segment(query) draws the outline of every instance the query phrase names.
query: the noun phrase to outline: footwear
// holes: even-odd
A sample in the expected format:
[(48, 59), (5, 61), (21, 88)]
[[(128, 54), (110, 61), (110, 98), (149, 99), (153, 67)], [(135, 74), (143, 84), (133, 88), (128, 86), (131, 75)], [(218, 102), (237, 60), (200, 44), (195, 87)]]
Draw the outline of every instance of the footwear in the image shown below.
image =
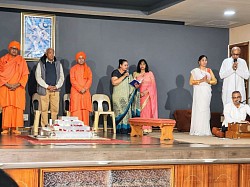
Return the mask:
[(17, 130), (12, 130), (12, 134), (16, 134), (17, 135), (21, 134), (21, 132)]
[(143, 131), (143, 135), (145, 135), (149, 134), (148, 129), (144, 129)]
[(225, 137), (225, 133), (221, 131), (217, 131), (215, 135), (216, 136), (220, 138), (224, 138)]
[(212, 130), (212, 134), (215, 135), (216, 135), (217, 132), (221, 130), (220, 129), (216, 127), (213, 127)]
[(8, 130), (4, 130), (0, 133), (3, 135), (9, 134), (9, 131)]
[(220, 130), (219, 128), (215, 127), (213, 127), (212, 130), (212, 134), (216, 136), (216, 137), (223, 138), (225, 137), (225, 133)]

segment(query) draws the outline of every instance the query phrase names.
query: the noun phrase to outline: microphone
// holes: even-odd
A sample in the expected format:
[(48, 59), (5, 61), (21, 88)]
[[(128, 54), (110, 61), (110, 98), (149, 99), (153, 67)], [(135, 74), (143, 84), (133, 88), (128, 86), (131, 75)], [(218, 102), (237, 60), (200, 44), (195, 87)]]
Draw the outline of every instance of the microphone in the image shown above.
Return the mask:
[(233, 62), (234, 62), (233, 66), (233, 70), (235, 70), (236, 72), (237, 68), (237, 59), (234, 59)]
[(246, 103), (246, 100), (247, 102), (250, 98), (249, 96), (247, 99), (242, 101), (237, 101), (242, 104), (245, 103)]
[[(127, 69), (125, 73), (128, 73), (129, 75), (129, 70)], [(129, 77), (129, 76), (128, 75), (128, 77)]]
[(124, 74), (129, 73), (129, 70), (128, 70), (124, 71), (125, 72), (121, 75), (126, 75)]
[[(130, 80), (129, 76), (125, 77), (127, 78), (129, 84)], [(128, 73), (129, 75), (129, 70), (127, 69), (125, 73)]]

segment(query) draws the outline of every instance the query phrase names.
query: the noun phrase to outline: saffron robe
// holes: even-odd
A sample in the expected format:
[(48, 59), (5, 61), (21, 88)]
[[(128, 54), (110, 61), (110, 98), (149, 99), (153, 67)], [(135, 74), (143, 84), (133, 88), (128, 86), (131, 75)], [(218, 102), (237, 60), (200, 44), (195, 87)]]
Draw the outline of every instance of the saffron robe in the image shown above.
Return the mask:
[[(71, 116), (75, 115), (74, 114), (78, 115), (78, 114), (82, 113), (81, 110), (85, 110), (85, 114), (82, 116), (86, 118), (84, 119), (83, 120), (81, 116), (77, 116), (80, 120), (84, 121), (85, 126), (86, 125), (90, 125), (89, 124), (88, 120), (89, 114), (92, 110), (92, 106), (90, 90), (89, 90), (92, 84), (92, 72), (90, 68), (88, 67), (86, 63), (82, 64), (84, 65), (77, 64), (72, 67), (70, 71), (70, 80), (72, 87), (71, 86), (70, 99), (70, 108)], [(82, 94), (82, 93), (79, 92), (84, 89), (86, 89), (86, 92)]]
[[(7, 54), (1, 58), (0, 59), (0, 106), (2, 107), (3, 111), (3, 121), (2, 123), (3, 129), (11, 127), (22, 127), (24, 123), (23, 120), (23, 112), (25, 108), (25, 87), (27, 83), (28, 79), (28, 76), (29, 72), (27, 64), (25, 60), (22, 56), (18, 55), (19, 56), (14, 57), (9, 54)], [(5, 83), (14, 84), (20, 83), (20, 86), (14, 90), (13, 91), (6, 87)]]

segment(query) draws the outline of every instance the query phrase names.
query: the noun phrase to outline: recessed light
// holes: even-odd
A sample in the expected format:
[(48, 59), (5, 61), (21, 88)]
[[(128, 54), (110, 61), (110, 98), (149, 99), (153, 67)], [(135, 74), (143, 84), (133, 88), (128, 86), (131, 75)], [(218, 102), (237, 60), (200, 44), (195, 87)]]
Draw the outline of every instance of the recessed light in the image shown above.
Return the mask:
[(224, 12), (224, 15), (227, 16), (231, 16), (235, 14), (235, 11), (231, 10), (228, 10)]

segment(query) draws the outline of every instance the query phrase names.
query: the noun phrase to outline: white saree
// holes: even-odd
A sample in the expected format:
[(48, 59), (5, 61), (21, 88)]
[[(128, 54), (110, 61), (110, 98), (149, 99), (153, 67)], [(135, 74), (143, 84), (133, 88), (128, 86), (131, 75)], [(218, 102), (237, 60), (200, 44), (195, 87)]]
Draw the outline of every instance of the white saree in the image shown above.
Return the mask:
[[(205, 82), (203, 82), (198, 85), (193, 85), (193, 96), (192, 113), (191, 120), (190, 135), (204, 136), (208, 136), (211, 135), (210, 124), (210, 111), (211, 91), (211, 85)], [(194, 80), (199, 80), (203, 78), (205, 75), (209, 79), (211, 79), (211, 75), (207, 72), (200, 69), (200, 68), (196, 68), (191, 71)]]

